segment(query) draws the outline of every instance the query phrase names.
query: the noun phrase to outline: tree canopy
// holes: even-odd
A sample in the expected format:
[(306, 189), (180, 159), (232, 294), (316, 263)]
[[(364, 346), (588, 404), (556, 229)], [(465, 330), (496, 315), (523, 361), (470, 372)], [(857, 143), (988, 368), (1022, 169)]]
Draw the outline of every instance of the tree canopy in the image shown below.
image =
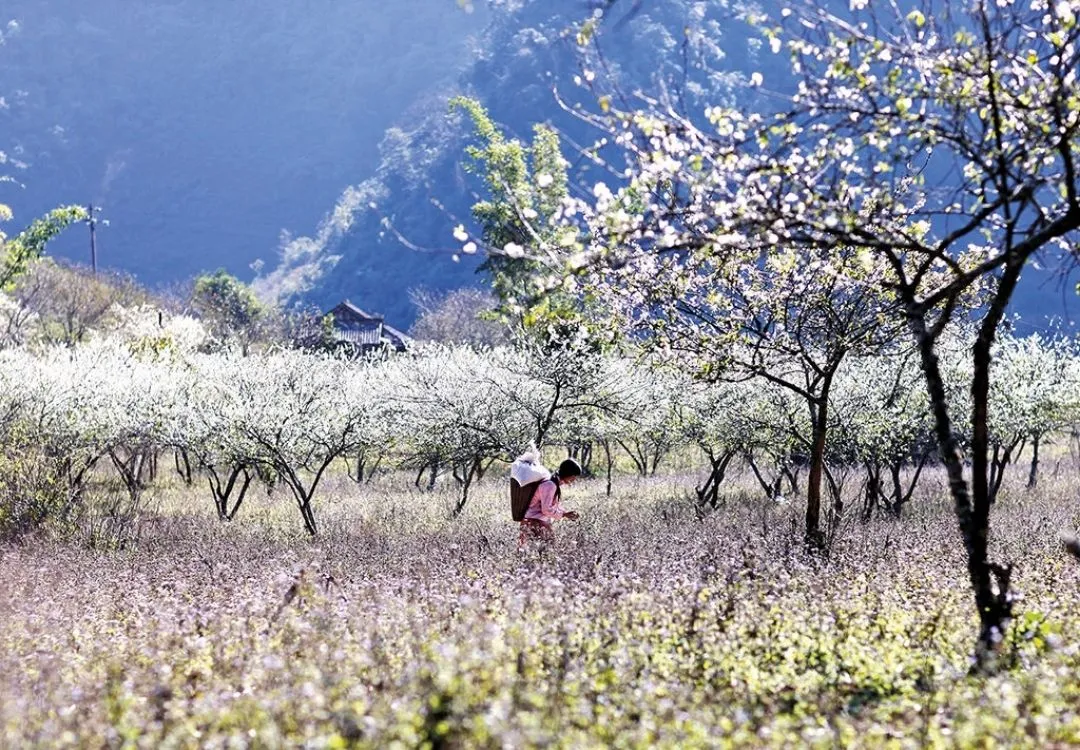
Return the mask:
[[(608, 163), (618, 179), (597, 182), (589, 194), (565, 200), (558, 220), (579, 233), (557, 263), (536, 254), (556, 277), (576, 278), (595, 296), (618, 302), (610, 308), (675, 354), (721, 352), (719, 365), (732, 369), (744, 351), (760, 354), (762, 341), (808, 340), (819, 353), (848, 347), (840, 330), (814, 329), (843, 314), (844, 304), (791, 308), (785, 289), (833, 289), (866, 305), (857, 318), (907, 330), (922, 367), (938, 444), (946, 468), (982, 628), (977, 651), (979, 665), (992, 664), (994, 648), (1012, 616), (1009, 566), (990, 562), (987, 542), (992, 501), (988, 405), (995, 335), (1021, 276), (1037, 253), (1047, 261), (1073, 253), (1080, 221), (1080, 189), (1075, 160), (1080, 143), (1077, 20), (1074, 4), (994, 2), (947, 3), (935, 13), (854, 2), (847, 14), (808, 4), (785, 4), (776, 18), (750, 13), (771, 55), (788, 55), (794, 91), (775, 90), (768, 109), (714, 103), (698, 118), (671, 104), (671, 97), (620, 102), (603, 91), (603, 75), (585, 71), (599, 98), (592, 114), (580, 115), (603, 133)], [(973, 368), (970, 401), (958, 400), (947, 390), (939, 353), (942, 336), (970, 310), (977, 330), (969, 354)], [(954, 426), (962, 409), (970, 408), (971, 443), (962, 447)], [(813, 535), (815, 492), (810, 485), (806, 533)], [(760, 71), (748, 78), (751, 89), (767, 84)], [(855, 327), (852, 342), (870, 343), (865, 330)], [(965, 449), (973, 464), (967, 471), (960, 453)]]

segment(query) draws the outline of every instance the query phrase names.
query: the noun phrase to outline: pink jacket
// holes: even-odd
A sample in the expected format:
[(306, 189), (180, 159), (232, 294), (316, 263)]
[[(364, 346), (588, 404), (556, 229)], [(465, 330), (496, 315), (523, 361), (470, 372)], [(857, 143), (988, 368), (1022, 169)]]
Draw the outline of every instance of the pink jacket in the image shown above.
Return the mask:
[(545, 480), (537, 489), (525, 514), (525, 519), (537, 520), (548, 525), (564, 516), (565, 512), (561, 506), (556, 492), (557, 488), (556, 482), (552, 480)]

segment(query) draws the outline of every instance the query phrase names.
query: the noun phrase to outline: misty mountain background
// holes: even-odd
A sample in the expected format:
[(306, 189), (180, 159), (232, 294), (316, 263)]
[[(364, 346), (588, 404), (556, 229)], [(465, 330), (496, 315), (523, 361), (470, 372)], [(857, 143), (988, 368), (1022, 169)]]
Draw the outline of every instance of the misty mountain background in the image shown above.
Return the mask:
[[(590, 144), (597, 135), (556, 102), (554, 88), (569, 106), (590, 99), (572, 80), (580, 71), (580, 51), (569, 28), (589, 15), (597, 0), (476, 0), (467, 13), (453, 0), (400, 0), (384, 3), (303, 0), (206, 2), (202, 0), (8, 0), (0, 11), (0, 22), (17, 21), (0, 52), (0, 148), (27, 167), (16, 173), (23, 187), (6, 189), (4, 198), (24, 221), (60, 203), (99, 204), (110, 224), (99, 232), (99, 263), (130, 272), (148, 286), (166, 286), (221, 267), (254, 284), (264, 296), (331, 307), (345, 297), (405, 328), (416, 314), (406, 292), (411, 288), (448, 289), (483, 283), (475, 274), (478, 258), (456, 260), (451, 228), (468, 217), (478, 184), (461, 166), (470, 126), (447, 114), (446, 99), (461, 92), (477, 97), (509, 133), (527, 140), (534, 122), (548, 122), (563, 132), (578, 183), (591, 185), (590, 162), (575, 156), (571, 143)], [(714, 101), (760, 106), (760, 94), (744, 85), (752, 70), (782, 84), (785, 61), (763, 49), (757, 36), (739, 18), (740, 6), (724, 0), (670, 0), (648, 3), (624, 2), (605, 20), (599, 58), (590, 61), (625, 94), (681, 90), (688, 112)], [(1073, 284), (1047, 274), (1029, 273), (1015, 308), (1029, 323), (1077, 313)], [(51, 253), (88, 263), (87, 234), (76, 227), (54, 244)], [(413, 248), (382, 226), (386, 216)]]

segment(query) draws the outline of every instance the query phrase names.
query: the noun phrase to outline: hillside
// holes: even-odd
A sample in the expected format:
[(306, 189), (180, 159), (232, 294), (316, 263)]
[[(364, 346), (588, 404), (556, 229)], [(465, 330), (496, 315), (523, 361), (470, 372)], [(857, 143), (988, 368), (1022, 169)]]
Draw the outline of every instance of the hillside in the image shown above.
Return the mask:
[[(4, 196), (20, 217), (28, 217), (58, 202), (99, 203), (111, 225), (100, 232), (101, 261), (135, 273), (149, 285), (173, 282), (219, 265), (248, 278), (252, 261), (272, 256), (282, 229), (296, 231), (312, 226), (343, 188), (377, 167), (380, 136), (422, 92), (453, 76), (470, 55), (472, 33), (482, 28), (486, 13), (463, 14), (452, 2), (402, 0), (389, 4), (322, 3), (316, 13), (303, 1), (206, 3), (189, 0), (101, 0), (87, 5), (45, 0), (13, 0), (4, 4), (2, 16), (17, 19), (19, 27), (0, 53), (0, 92), (11, 106), (0, 110), (2, 147), (29, 165), (19, 176), (26, 188)], [(53, 248), (56, 253), (82, 259), (86, 256), (85, 234), (75, 233)]]
[[(60, 202), (97, 203), (110, 223), (99, 235), (101, 262), (129, 271), (151, 286), (177, 284), (201, 271), (222, 267), (256, 282), (265, 295), (329, 306), (346, 297), (407, 327), (416, 313), (406, 295), (410, 288), (448, 289), (477, 283), (475, 258), (455, 262), (451, 227), (467, 218), (477, 185), (460, 166), (469, 127), (447, 116), (446, 99), (460, 92), (477, 97), (512, 135), (527, 137), (534, 122), (552, 122), (574, 143), (589, 143), (595, 134), (556, 103), (554, 89), (571, 104), (580, 94), (571, 81), (579, 69), (580, 51), (567, 31), (597, 4), (580, 0), (488, 0), (467, 14), (452, 0), (404, 0), (391, 4), (323, 4), (316, 13), (299, 0), (266, 6), (249, 0), (209, 5), (188, 0), (147, 0), (136, 5), (109, 0), (78, 8), (53, 0), (11, 0), (3, 12), (20, 23), (0, 53), (1, 147), (29, 166), (17, 175), (25, 187), (4, 197), (25, 218)], [(602, 68), (624, 94), (683, 90), (688, 112), (721, 100), (745, 102), (751, 91), (741, 84), (756, 69), (781, 91), (783, 61), (767, 53), (728, 0), (662, 2), (622, 4), (603, 24)], [(1048, 315), (1066, 315), (1076, 307), (1072, 281), (1032, 271), (1021, 290), (1016, 309), (1037, 325)], [(86, 234), (74, 230), (54, 245), (53, 253), (81, 260), (87, 258)], [(577, 159), (576, 181), (591, 186), (587, 164)]]
[[(469, 125), (447, 115), (446, 98), (458, 92), (477, 97), (509, 134), (527, 139), (535, 122), (550, 122), (568, 137), (568, 143), (590, 144), (598, 135), (558, 105), (554, 91), (569, 104), (590, 102), (572, 82), (580, 67), (580, 50), (568, 30), (587, 14), (580, 0), (558, 0), (553, 2), (493, 3), (491, 21), (476, 47), (477, 55), (453, 85), (419, 100), (397, 126), (388, 130), (380, 146), (381, 164), (371, 177), (345, 192), (319, 234), (286, 245), (279, 265), (258, 282), (264, 290), (299, 291), (306, 298), (327, 306), (345, 295), (402, 322), (414, 315), (404, 291), (416, 286), (445, 289), (476, 283), (476, 259), (455, 259), (451, 229), (459, 220), (467, 223), (477, 184), (462, 168), (462, 152), (469, 135)], [(683, 83), (681, 28), (692, 29), (693, 41), (687, 51), (692, 64), (686, 87), (691, 105), (733, 96), (737, 85), (759, 55), (743, 34), (723, 35), (722, 26), (733, 22), (735, 13), (725, 1), (705, 4), (680, 0), (609, 19), (602, 48), (606, 68), (625, 93), (655, 88), (661, 82), (672, 90)], [(567, 154), (575, 164), (574, 175), (579, 185), (589, 185), (588, 165), (567, 146)], [(406, 248), (395, 231), (385, 231), (384, 217), (414, 248)]]
[[(597, 135), (559, 104), (554, 91), (570, 106), (579, 101), (587, 108), (597, 106), (571, 82), (580, 69), (582, 52), (568, 32), (587, 14), (586, 4), (576, 0), (535, 0), (512, 4), (494, 0), (490, 23), (476, 46), (477, 54), (452, 85), (423, 98), (383, 136), (379, 166), (372, 176), (345, 192), (317, 234), (285, 244), (280, 262), (257, 282), (265, 292), (291, 294), (327, 306), (347, 296), (404, 323), (415, 314), (404, 292), (413, 287), (446, 289), (483, 282), (475, 276), (476, 258), (456, 258), (451, 229), (459, 220), (469, 224), (469, 208), (480, 185), (461, 166), (470, 126), (448, 115), (445, 102), (449, 95), (463, 92), (478, 98), (509, 134), (527, 139), (534, 122), (552, 123), (564, 134), (576, 184), (586, 192), (592, 184), (588, 161), (576, 154), (573, 144), (591, 144)], [(768, 89), (783, 91), (791, 88), (786, 60), (764, 49), (758, 34), (741, 19), (741, 4), (718, 0), (708, 3), (682, 1), (661, 3), (626, 3), (603, 22), (600, 49), (604, 59), (590, 61), (616, 83), (616, 92), (631, 98), (637, 93), (684, 92), (680, 106), (699, 114), (706, 104), (732, 102), (760, 108), (771, 100), (745, 85), (752, 71), (764, 71)], [(1060, 261), (1043, 258), (1044, 271), (1034, 267), (1022, 281), (1013, 307), (1018, 331), (1042, 330), (1051, 318), (1072, 328), (1078, 307), (1075, 292), (1076, 273), (1060, 271)], [(684, 46), (683, 29), (687, 30), (690, 42)]]

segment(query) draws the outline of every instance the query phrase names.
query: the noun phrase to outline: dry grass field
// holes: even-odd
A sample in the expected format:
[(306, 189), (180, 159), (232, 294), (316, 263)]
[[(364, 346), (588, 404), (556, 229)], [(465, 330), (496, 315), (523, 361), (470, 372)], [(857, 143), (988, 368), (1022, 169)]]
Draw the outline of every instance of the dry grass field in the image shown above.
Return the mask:
[(0, 547), (0, 745), (7, 747), (683, 747), (1080, 746), (1080, 565), (1063, 552), (1059, 534), (1080, 526), (1079, 487), (1071, 467), (1032, 492), (1008, 485), (995, 511), (993, 544), (998, 557), (1015, 562), (1020, 614), (1000, 652), (1001, 670), (995, 677), (967, 676), (975, 624), (961, 550), (941, 478), (930, 474), (904, 519), (844, 520), (828, 560), (806, 557), (796, 508), (765, 504), (746, 488), (710, 515), (699, 514), (687, 497), (692, 477), (618, 478), (614, 497), (604, 498), (602, 481), (571, 487), (563, 502), (582, 511), (581, 523), (563, 522), (555, 550), (519, 552), (500, 481), (484, 482), (460, 519), (449, 519), (450, 492), (418, 493), (400, 476), (363, 486), (332, 476), (318, 509), (324, 534), (310, 541), (284, 494), (255, 493), (233, 524), (218, 522), (205, 489), (174, 484), (152, 491), (144, 517), (110, 550), (41, 536)]

